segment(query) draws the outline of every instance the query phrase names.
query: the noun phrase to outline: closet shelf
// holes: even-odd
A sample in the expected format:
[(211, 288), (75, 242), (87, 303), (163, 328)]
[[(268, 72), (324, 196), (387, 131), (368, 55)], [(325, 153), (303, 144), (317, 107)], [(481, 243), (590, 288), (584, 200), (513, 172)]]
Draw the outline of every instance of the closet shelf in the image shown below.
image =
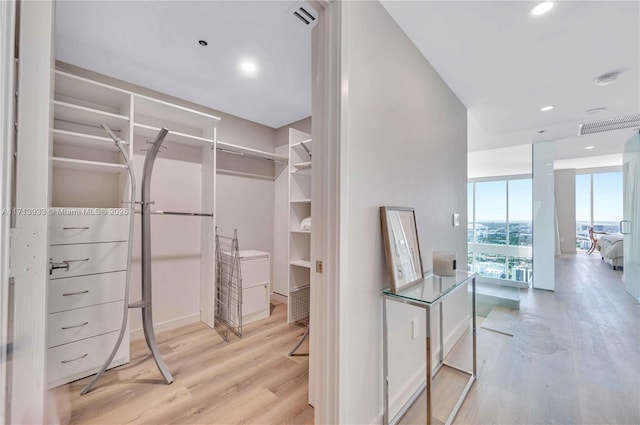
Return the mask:
[(136, 115), (139, 114), (169, 122), (179, 124), (201, 130), (212, 128), (221, 118), (198, 111), (141, 95), (134, 94), (134, 111)]
[(311, 199), (299, 199), (295, 200), (292, 200), (289, 202), (294, 203), (311, 203)]
[(311, 232), (310, 230), (292, 229), (289, 231), (292, 233), (310, 234), (311, 234)]
[(126, 165), (122, 164), (100, 162), (58, 157), (52, 157), (53, 168), (62, 168), (86, 171), (113, 173), (121, 173), (127, 170)]
[(224, 152), (237, 155), (260, 159), (264, 159), (271, 160), (277, 162), (287, 163), (288, 159), (287, 157), (255, 149), (249, 148), (244, 147), (220, 141), (217, 141), (216, 145), (218, 150)]
[[(110, 138), (92, 135), (88, 134), (56, 129), (52, 130), (54, 143), (95, 149), (117, 151), (117, 148), (114, 143)], [(127, 145), (128, 141), (122, 141), (122, 145)]]
[(130, 122), (128, 117), (81, 106), (59, 101), (54, 101), (54, 119), (77, 123), (99, 128), (103, 123), (107, 125), (113, 130), (121, 130)]
[(309, 145), (312, 143), (312, 139), (308, 139), (292, 144), (291, 147), (294, 148), (302, 148), (302, 145)]
[[(173, 131), (169, 127), (169, 132), (164, 140), (168, 142), (200, 147), (211, 146), (214, 144), (214, 140), (201, 137), (195, 136)], [(134, 123), (134, 135), (154, 139), (158, 135), (160, 128), (142, 124)]]
[(306, 260), (292, 260), (290, 263), (291, 265), (310, 269), (311, 267), (311, 262)]
[(59, 70), (55, 70), (55, 91), (56, 95), (82, 100), (93, 103), (108, 106), (112, 108), (120, 110), (125, 106), (129, 109), (130, 99), (130, 93), (123, 90), (77, 76)]

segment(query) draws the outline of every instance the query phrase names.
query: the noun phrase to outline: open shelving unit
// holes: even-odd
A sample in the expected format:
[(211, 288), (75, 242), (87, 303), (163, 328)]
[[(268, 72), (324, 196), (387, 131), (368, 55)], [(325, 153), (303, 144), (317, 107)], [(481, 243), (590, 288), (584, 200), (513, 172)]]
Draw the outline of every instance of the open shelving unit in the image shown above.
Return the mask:
[[(293, 129), (289, 129), (289, 169), (288, 177), (289, 181), (288, 188), (289, 201), (288, 218), (289, 231), (288, 250), (289, 260), (288, 283), (288, 322), (300, 321), (299, 304), (306, 304), (308, 313), (308, 291), (300, 290), (309, 286), (311, 277), (311, 240), (312, 228), (302, 228), (303, 220), (311, 218), (311, 207), (312, 199), (311, 186), (312, 171), (311, 138), (309, 134)], [(306, 296), (304, 300), (292, 299), (300, 296)]]
[[(288, 157), (274, 153), (246, 147), (217, 140), (216, 148), (220, 157), (224, 161), (218, 161), (218, 167), (217, 171), (222, 173), (236, 175), (274, 180), (286, 167), (288, 163)], [(244, 160), (249, 160), (254, 163), (253, 167), (247, 168), (243, 166)], [(256, 162), (260, 164), (257, 168), (260, 173), (256, 173)]]

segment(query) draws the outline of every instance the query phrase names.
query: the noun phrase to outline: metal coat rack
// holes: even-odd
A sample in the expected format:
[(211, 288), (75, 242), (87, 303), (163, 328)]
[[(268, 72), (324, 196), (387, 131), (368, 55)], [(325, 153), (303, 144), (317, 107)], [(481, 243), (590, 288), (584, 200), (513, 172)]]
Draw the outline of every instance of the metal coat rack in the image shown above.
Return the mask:
[[(173, 377), (163, 360), (156, 341), (153, 324), (152, 311), (151, 247), (151, 215), (157, 214), (187, 216), (213, 217), (213, 213), (203, 213), (160, 211), (150, 210), (154, 202), (150, 200), (150, 189), (151, 177), (156, 157), (168, 132), (167, 128), (162, 128), (147, 151), (143, 169), (141, 211), (134, 211), (141, 214), (142, 242), (142, 292), (141, 301), (129, 303), (130, 277), (133, 237), (134, 214), (130, 214), (130, 230), (128, 246), (128, 264), (126, 276), (122, 325), (119, 336), (113, 349), (102, 367), (89, 383), (82, 389), (81, 394), (87, 394), (109, 366), (121, 345), (127, 327), (128, 309), (133, 308), (141, 308), (143, 329), (146, 342), (152, 354), (156, 364), (166, 383), (170, 385), (173, 381)], [(130, 202), (132, 211), (135, 204), (135, 193), (136, 187), (132, 164), (128, 155), (122, 146), (122, 142), (111, 130), (108, 126), (102, 123), (102, 126), (113, 141), (124, 158), (130, 178), (131, 201)]]

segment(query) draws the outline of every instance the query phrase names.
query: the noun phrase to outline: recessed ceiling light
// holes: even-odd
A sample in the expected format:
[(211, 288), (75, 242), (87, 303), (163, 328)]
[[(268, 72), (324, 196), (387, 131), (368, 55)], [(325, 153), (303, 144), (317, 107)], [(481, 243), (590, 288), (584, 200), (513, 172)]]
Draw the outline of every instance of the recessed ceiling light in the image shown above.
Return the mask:
[(549, 111), (555, 108), (554, 107), (553, 105), (548, 105), (543, 107), (539, 110), (544, 111)]
[(589, 115), (595, 114), (606, 111), (608, 109), (605, 107), (597, 107), (595, 108), (589, 109), (583, 112), (585, 113), (582, 114)]
[(599, 86), (605, 86), (611, 84), (616, 81), (619, 77), (620, 73), (619, 71), (615, 71), (607, 73), (606, 73), (599, 76), (594, 80), (594, 83)]
[(248, 76), (253, 76), (257, 74), (258, 68), (255, 62), (248, 60), (242, 60), (239, 65), (240, 69), (243, 73), (244, 74)]
[(588, 146), (584, 148), (587, 150), (595, 149), (594, 148), (594, 146)]
[(208, 45), (208, 42), (204, 40), (199, 40), (198, 43), (202, 46), (204, 47)]
[(552, 9), (554, 5), (554, 1), (546, 1), (540, 3), (534, 7), (531, 11), (531, 15), (536, 16), (542, 15), (548, 12)]

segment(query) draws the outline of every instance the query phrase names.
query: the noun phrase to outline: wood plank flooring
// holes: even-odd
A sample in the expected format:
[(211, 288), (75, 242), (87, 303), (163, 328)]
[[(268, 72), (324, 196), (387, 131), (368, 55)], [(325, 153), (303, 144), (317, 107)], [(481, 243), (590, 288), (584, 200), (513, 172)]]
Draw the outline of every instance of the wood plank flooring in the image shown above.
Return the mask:
[[(89, 394), (82, 396), (78, 393), (87, 382), (88, 378), (54, 389), (50, 393), (57, 407), (59, 422), (65, 424), (274, 424), (278, 423), (299, 424), (313, 423), (313, 410), (308, 404), (308, 355), (288, 356), (288, 352), (305, 330), (296, 324), (286, 324), (286, 305), (273, 301), (271, 318), (244, 327), (243, 339), (227, 343), (213, 330), (199, 323), (157, 334), (159, 347), (165, 361), (174, 376), (174, 383), (165, 386), (143, 339), (132, 342), (130, 363), (108, 371)], [(308, 342), (297, 351), (301, 354), (308, 354)]]
[[(478, 328), (478, 377), (454, 422), (458, 424), (640, 424), (640, 306), (625, 292), (620, 271), (614, 271), (596, 255), (577, 254), (572, 256), (564, 256), (556, 260), (556, 291), (521, 290), (521, 310), (499, 312), (510, 316), (511, 321), (506, 329), (514, 337)], [(425, 423), (425, 403), (423, 395), (402, 420), (403, 424)], [(447, 418), (434, 407), (435, 424)], [(471, 338), (467, 338), (455, 347), (463, 352)]]
[[(640, 307), (624, 290), (620, 271), (614, 271), (594, 255), (577, 254), (556, 260), (556, 291), (521, 290), (521, 310), (501, 310), (493, 319), (503, 320), (500, 333), (478, 328), (478, 378), (454, 422), (461, 424), (640, 424)], [(301, 327), (286, 324), (286, 305), (274, 303), (271, 319), (245, 327), (245, 338), (228, 344), (213, 331), (199, 323), (158, 334), (161, 351), (176, 380), (172, 385), (164, 385), (142, 339), (132, 343), (132, 362), (108, 372), (89, 395), (79, 396), (86, 379), (53, 390), (63, 424), (240, 424), (313, 423), (313, 409), (307, 405), (308, 356), (287, 357), (287, 352), (304, 331)], [(446, 406), (452, 405), (464, 381), (447, 368), (434, 380), (436, 424), (446, 420)], [(426, 422), (423, 396), (403, 419), (402, 424), (417, 424)], [(463, 367), (471, 367), (460, 360), (471, 339), (467, 337), (455, 347), (451, 360)], [(299, 352), (309, 352), (306, 343)]]

